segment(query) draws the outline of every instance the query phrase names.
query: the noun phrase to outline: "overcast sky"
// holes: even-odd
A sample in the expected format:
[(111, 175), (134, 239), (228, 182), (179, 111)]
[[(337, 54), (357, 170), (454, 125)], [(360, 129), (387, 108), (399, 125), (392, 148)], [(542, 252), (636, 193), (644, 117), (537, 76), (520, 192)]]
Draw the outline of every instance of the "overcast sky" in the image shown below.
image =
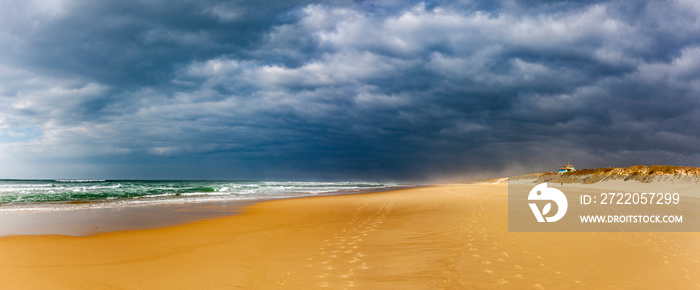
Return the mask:
[(142, 0), (136, 1), (0, 0), (0, 178), (73, 178), (188, 179), (423, 180), (427, 178), (509, 174), (553, 170), (569, 161), (580, 168), (643, 164), (700, 165), (700, 2), (696, 1), (356, 1), (204, 1)]

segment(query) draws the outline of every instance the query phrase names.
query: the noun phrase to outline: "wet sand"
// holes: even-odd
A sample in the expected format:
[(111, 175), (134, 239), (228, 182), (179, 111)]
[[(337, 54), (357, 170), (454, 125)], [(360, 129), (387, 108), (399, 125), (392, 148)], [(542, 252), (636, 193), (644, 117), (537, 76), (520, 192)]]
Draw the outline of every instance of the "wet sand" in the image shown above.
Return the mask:
[(201, 220), (235, 215), (241, 212), (241, 207), (252, 204), (252, 201), (220, 201), (217, 202), (179, 203), (121, 207), (76, 209), (40, 212), (18, 212), (0, 213), (0, 237), (11, 235), (57, 235), (86, 236), (101, 233), (128, 230), (147, 229), (171, 226)]
[(444, 185), (378, 193), (271, 201), (249, 205), (241, 215), (206, 220), (163, 228), (105, 233), (83, 237), (57, 236), (20, 236), (0, 238), (0, 280), (4, 289), (75, 288), (92, 289), (115, 288), (198, 289), (221, 288), (264, 289), (454, 289), (497, 288), (520, 289), (657, 289), (694, 289), (700, 287), (700, 233), (509, 233), (507, 227), (507, 185)]

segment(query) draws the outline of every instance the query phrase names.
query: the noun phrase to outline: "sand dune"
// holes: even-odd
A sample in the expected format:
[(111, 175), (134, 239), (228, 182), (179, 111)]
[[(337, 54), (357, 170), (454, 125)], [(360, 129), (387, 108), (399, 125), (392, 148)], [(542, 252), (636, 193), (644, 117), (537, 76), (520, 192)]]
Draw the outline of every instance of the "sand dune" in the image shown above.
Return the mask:
[(700, 287), (700, 233), (509, 233), (507, 227), (507, 185), (446, 185), (369, 194), (296, 199), (260, 203), (248, 207), (245, 214), (158, 229), (108, 233), (85, 237), (47, 236), (0, 237), (0, 279), (5, 289), (85, 288), (127, 288), (196, 289), (220, 288), (263, 289), (467, 289), (490, 288), (525, 289), (595, 289), (606, 288), (629, 289), (688, 289)]

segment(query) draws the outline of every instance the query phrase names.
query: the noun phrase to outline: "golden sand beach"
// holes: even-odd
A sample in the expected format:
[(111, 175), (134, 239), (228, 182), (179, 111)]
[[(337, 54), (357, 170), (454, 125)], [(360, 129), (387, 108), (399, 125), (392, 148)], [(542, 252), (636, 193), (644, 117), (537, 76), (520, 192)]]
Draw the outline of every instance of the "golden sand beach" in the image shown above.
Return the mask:
[(0, 289), (102, 289), (111, 288), (178, 289), (440, 289), (697, 289), (700, 285), (700, 233), (509, 233), (507, 226), (507, 186), (502, 184), (486, 185), (460, 185), (444, 185), (377, 193), (282, 200), (258, 203), (246, 207), (243, 214), (162, 228), (105, 233), (84, 237), (56, 236), (16, 236), (0, 238)]

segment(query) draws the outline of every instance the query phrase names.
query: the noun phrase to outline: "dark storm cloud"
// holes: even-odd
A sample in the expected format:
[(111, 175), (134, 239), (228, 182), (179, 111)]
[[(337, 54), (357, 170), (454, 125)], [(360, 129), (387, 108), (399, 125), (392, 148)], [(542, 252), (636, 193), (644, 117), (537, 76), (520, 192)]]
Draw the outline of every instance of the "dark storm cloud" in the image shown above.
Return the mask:
[(22, 12), (17, 17), (12, 10), (6, 12), (10, 18), (19, 22), (14, 31), (21, 40), (16, 47), (15, 56), (20, 58), (23, 64), (35, 69), (58, 73), (69, 73), (81, 76), (88, 76), (102, 83), (121, 86), (136, 86), (158, 84), (170, 77), (175, 66), (196, 59), (204, 59), (222, 54), (245, 54), (247, 48), (258, 43), (268, 29), (278, 21), (278, 17), (302, 3), (291, 1), (261, 1), (239, 2), (204, 1), (120, 1), (108, 2), (80, 1), (58, 1), (56, 11), (45, 11), (48, 15), (42, 15), (41, 8), (22, 2), (16, 3), (14, 8)]
[(0, 67), (0, 144), (2, 157), (15, 164), (71, 164), (69, 175), (93, 174), (137, 178), (391, 178), (406, 179), (488, 172), (549, 170), (567, 160), (583, 167), (653, 163), (698, 165), (699, 124), (700, 23), (700, 6), (692, 1), (506, 1), (420, 2), (378, 1), (352, 2), (230, 1), (124, 1), (104, 3), (91, 1), (8, 2), (1, 21), (0, 39), (3, 43)]

